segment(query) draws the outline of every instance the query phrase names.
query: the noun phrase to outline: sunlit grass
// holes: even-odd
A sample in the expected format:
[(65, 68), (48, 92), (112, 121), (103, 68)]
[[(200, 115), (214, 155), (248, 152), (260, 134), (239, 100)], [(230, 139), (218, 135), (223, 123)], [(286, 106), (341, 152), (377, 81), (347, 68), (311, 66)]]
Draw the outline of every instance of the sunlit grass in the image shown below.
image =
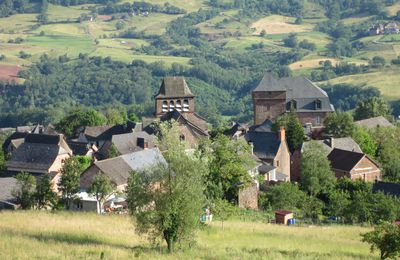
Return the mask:
[(371, 255), (367, 244), (361, 243), (359, 234), (368, 231), (368, 228), (351, 226), (311, 227), (291, 227), (251, 222), (230, 221), (224, 223), (223, 228), (221, 222), (215, 222), (209, 227), (203, 228), (198, 235), (197, 244), (192, 248), (169, 255), (165, 253), (166, 249), (164, 244), (160, 247), (152, 247), (144, 237), (135, 234), (132, 220), (126, 216), (99, 216), (94, 214), (76, 213), (62, 213), (28, 212), (21, 211), (17, 212), (0, 212), (0, 259), (99, 259), (102, 254), (105, 259), (129, 259), (133, 258), (146, 259), (377, 259), (376, 255)]

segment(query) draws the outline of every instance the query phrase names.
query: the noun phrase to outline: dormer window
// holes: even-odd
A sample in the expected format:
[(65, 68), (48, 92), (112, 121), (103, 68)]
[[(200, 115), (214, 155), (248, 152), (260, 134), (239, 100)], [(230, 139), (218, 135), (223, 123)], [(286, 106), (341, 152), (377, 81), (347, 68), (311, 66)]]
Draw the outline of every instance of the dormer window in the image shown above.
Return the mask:
[(296, 110), (297, 108), (297, 102), (294, 100), (289, 101), (286, 105), (286, 109), (287, 111)]
[(315, 110), (321, 110), (322, 109), (322, 105), (321, 101), (317, 99), (316, 101), (315, 99)]

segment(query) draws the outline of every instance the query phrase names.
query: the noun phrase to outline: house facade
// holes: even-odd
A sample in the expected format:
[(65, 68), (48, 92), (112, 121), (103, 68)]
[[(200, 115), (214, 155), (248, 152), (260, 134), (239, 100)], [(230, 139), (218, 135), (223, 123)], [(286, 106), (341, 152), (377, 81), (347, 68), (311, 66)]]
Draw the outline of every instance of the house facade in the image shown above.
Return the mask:
[(331, 168), (337, 178), (347, 177), (353, 180), (361, 179), (367, 182), (373, 182), (377, 181), (381, 179), (381, 171), (378, 164), (371, 159), (368, 155), (361, 153), (350, 151), (343, 150), (335, 148), (328, 156), (328, 160), (329, 160), (331, 164)]
[(293, 110), (296, 111), (298, 117), (303, 126), (317, 127), (321, 127), (328, 114), (334, 111), (333, 105), (331, 104), (327, 93), (313, 83), (309, 79), (302, 77), (289, 77), (276, 79), (271, 73), (267, 72), (257, 87), (252, 92), (254, 115), (254, 125), (262, 124), (266, 120), (275, 120), (282, 115)]

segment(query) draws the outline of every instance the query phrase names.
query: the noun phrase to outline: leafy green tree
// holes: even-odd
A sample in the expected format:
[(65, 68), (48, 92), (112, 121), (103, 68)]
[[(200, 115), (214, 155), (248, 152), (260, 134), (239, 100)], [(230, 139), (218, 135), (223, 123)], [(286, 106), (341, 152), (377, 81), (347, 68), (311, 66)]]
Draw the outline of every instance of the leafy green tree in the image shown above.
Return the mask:
[(267, 197), (267, 201), (274, 210), (283, 210), (281, 209), (289, 210), (293, 210), (302, 208), (303, 204), (307, 197), (305, 193), (299, 189), (298, 185), (289, 182), (285, 182), (277, 185), (269, 186), (266, 191)]
[(366, 129), (362, 127), (355, 127), (353, 133), (352, 132), (352, 137), (359, 145), (362, 151), (370, 156), (374, 158), (376, 156), (377, 146), (377, 145), (374, 139), (367, 129)]
[(388, 223), (382, 223), (374, 228), (374, 230), (361, 235), (363, 236), (362, 241), (371, 244), (371, 252), (375, 251), (377, 248), (380, 252), (380, 259), (397, 258), (400, 254), (400, 226)]
[(59, 184), (59, 190), (61, 191), (63, 200), (65, 207), (69, 210), (73, 202), (76, 198), (76, 193), (79, 193), (80, 181), (81, 167), (79, 161), (74, 157), (69, 157), (65, 162), (61, 170), (61, 178)]
[(126, 123), (128, 118), (127, 113), (126, 111), (122, 111), (122, 112), (114, 108), (107, 108), (104, 114), (107, 119), (107, 124), (110, 125), (120, 124), (124, 124)]
[(334, 137), (338, 138), (343, 137), (347, 137), (352, 136), (355, 127), (354, 124), (351, 114), (344, 112), (333, 112), (335, 113), (330, 113), (327, 117), (324, 122), (326, 132)]
[(374, 56), (371, 61), (370, 63), (373, 68), (380, 68), (384, 66), (386, 62), (385, 63), (385, 59), (381, 56)]
[(203, 150), (199, 153), (207, 159), (209, 170), (209, 174), (205, 176), (206, 188), (206, 196), (210, 199), (215, 199), (219, 198), (232, 199), (237, 197), (238, 193), (238, 184), (250, 185), (251, 177), (249, 174), (249, 170), (255, 167), (255, 162), (251, 154), (251, 148), (244, 140), (233, 140), (226, 136), (219, 133), (215, 138), (212, 143), (199, 148)]
[(93, 109), (87, 109), (77, 108), (72, 110), (56, 125), (56, 129), (64, 133), (69, 136), (73, 136), (80, 127), (91, 126), (97, 126), (106, 124), (107, 121), (103, 114)]
[(195, 156), (188, 155), (185, 151), (186, 146), (180, 139), (179, 130), (176, 123), (170, 124), (161, 124), (160, 129), (162, 138), (159, 144), (164, 150), (163, 154), (169, 165), (160, 163), (141, 173), (134, 173), (130, 176), (127, 189), (128, 203), (130, 213), (135, 220), (136, 231), (141, 234), (146, 234), (154, 241), (161, 238), (166, 241), (170, 254), (174, 251), (175, 245), (178, 241), (181, 245), (193, 241), (195, 232), (199, 228), (200, 222), (200, 218), (205, 200), (203, 193), (203, 177), (206, 170), (204, 163), (201, 159)]
[(355, 120), (360, 120), (374, 117), (381, 116), (388, 117), (390, 114), (390, 110), (389, 106), (386, 101), (379, 97), (372, 97), (358, 103), (354, 112), (354, 116)]
[(34, 198), (36, 181), (35, 177), (30, 174), (26, 172), (21, 172), (16, 175), (17, 182), (18, 186), (13, 192), (13, 194), (17, 199), (20, 204), (22, 209), (30, 209), (33, 207), (34, 203)]
[(301, 188), (305, 191), (312, 196), (316, 196), (321, 193), (328, 193), (334, 185), (336, 179), (330, 167), (330, 163), (325, 155), (322, 145), (312, 140), (304, 150), (301, 160)]
[(284, 37), (283, 42), (286, 47), (295, 48), (298, 46), (298, 42), (297, 35), (294, 33), (290, 33), (287, 38), (285, 38)]
[(56, 207), (58, 203), (58, 199), (57, 194), (53, 191), (52, 186), (52, 184), (48, 175), (43, 175), (45, 176), (40, 177), (36, 186), (36, 191), (34, 195), (35, 202), (37, 209), (41, 209), (49, 207), (54, 208)]
[(286, 130), (286, 138), (289, 148), (289, 149), (292, 153), (295, 151), (300, 149), (303, 143), (304, 139), (304, 130), (295, 112), (296, 111), (292, 111), (288, 114), (286, 114), (278, 118), (276, 123), (275, 123), (273, 127), (274, 131), (278, 132), (280, 127), (284, 127)]
[(323, 202), (317, 198), (312, 196), (306, 196), (306, 198), (303, 203), (302, 208), (303, 217), (310, 218), (313, 220), (317, 220), (319, 219), (319, 215), (323, 214), (322, 213)]
[(96, 197), (97, 205), (97, 213), (100, 215), (103, 204), (107, 198), (112, 192), (113, 190), (113, 186), (109, 177), (104, 174), (105, 173), (99, 172), (101, 173), (97, 174), (95, 178), (88, 191), (88, 193), (93, 195)]
[(332, 216), (334, 216), (343, 217), (350, 203), (350, 194), (346, 191), (341, 190), (337, 189), (333, 189), (328, 195), (328, 199), (329, 203), (327, 203), (327, 212)]
[(82, 173), (88, 168), (89, 168), (92, 162), (92, 157), (88, 156), (74, 156), (74, 157), (78, 162), (80, 166), (79, 165), (80, 169), (81, 174)]

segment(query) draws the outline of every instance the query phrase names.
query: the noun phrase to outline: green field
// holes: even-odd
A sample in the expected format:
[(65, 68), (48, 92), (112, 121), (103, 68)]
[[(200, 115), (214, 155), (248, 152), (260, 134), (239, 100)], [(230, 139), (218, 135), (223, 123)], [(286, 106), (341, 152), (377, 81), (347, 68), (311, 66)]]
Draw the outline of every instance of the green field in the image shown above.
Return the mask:
[(360, 234), (370, 229), (353, 226), (332, 226), (320, 227), (314, 226), (292, 227), (252, 222), (245, 222), (235, 221), (225, 222), (223, 229), (220, 222), (216, 222), (200, 231), (198, 235), (197, 243), (193, 248), (170, 255), (166, 253), (165, 244), (160, 247), (152, 247), (143, 237), (135, 234), (133, 224), (130, 218), (125, 216), (99, 216), (94, 214), (74, 213), (56, 213), (21, 211), (0, 213), (0, 259), (99, 259), (103, 253), (104, 259), (130, 259), (134, 258), (145, 259), (377, 259), (377, 255), (370, 254), (368, 245), (360, 242)]

